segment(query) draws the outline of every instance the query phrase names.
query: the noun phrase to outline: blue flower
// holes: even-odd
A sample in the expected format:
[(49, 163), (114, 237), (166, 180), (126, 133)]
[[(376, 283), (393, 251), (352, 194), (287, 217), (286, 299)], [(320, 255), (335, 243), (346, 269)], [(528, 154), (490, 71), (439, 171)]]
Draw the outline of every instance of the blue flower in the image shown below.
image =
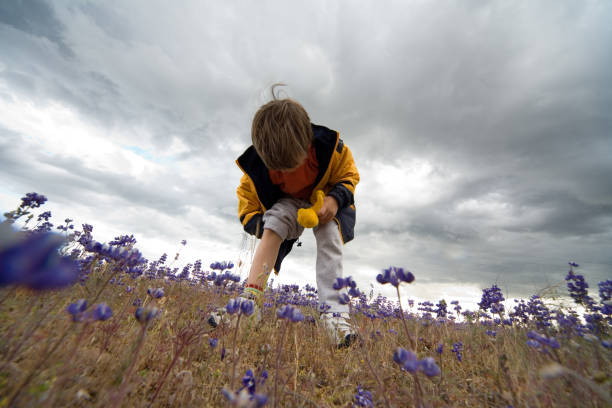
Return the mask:
[(222, 271), (228, 269), (232, 269), (234, 266), (233, 262), (225, 261), (223, 262), (215, 262), (210, 264), (210, 268), (214, 270), (217, 270)]
[(340, 304), (342, 305), (346, 305), (350, 303), (350, 299), (348, 295), (349, 294), (343, 293), (339, 295), (338, 299)]
[(242, 383), (244, 388), (246, 388), (251, 395), (255, 393), (256, 386), (256, 382), (254, 374), (252, 370), (248, 369), (242, 379)]
[(163, 288), (158, 288), (151, 290), (150, 288), (147, 293), (153, 297), (154, 298), (158, 299), (163, 297), (165, 293)]
[(277, 310), (277, 315), (279, 319), (286, 319), (296, 323), (304, 320), (304, 316), (299, 309), (289, 305), (284, 305)]
[(110, 307), (105, 303), (104, 302), (95, 306), (93, 310), (93, 315), (92, 315), (94, 320), (104, 321), (108, 319), (112, 316), (112, 311)]
[(557, 340), (553, 337), (549, 338), (538, 333), (534, 331), (529, 331), (526, 336), (531, 340), (526, 343), (534, 348), (536, 346), (532, 343), (535, 341), (540, 345), (549, 347), (553, 349), (558, 349), (560, 346)]
[(451, 351), (456, 354), (456, 357), (459, 362), (462, 362), (462, 357), (463, 343), (460, 341), (459, 341), (454, 344)]
[(47, 200), (47, 199), (44, 195), (40, 195), (34, 192), (30, 193), (27, 193), (26, 196), (21, 199), (22, 201), (21, 207), (26, 207), (37, 208), (44, 204)]
[(218, 343), (218, 339), (216, 338), (210, 338), (209, 340), (209, 344), (211, 348), (215, 348), (216, 347)]
[(401, 268), (391, 266), (387, 269), (383, 270), (383, 273), (376, 276), (377, 281), (382, 284), (390, 283), (397, 288), (401, 282), (412, 283), (415, 279), (414, 275), (409, 271), (405, 271)]
[(413, 352), (400, 347), (398, 347), (395, 351), (393, 356), (393, 360), (402, 367), (402, 368), (411, 373), (415, 373), (419, 367), (419, 363), (416, 354)]
[(612, 280), (605, 280), (607, 281), (603, 281), (598, 284), (599, 290), (599, 295), (602, 303), (612, 298)]
[(78, 278), (79, 270), (77, 262), (66, 256), (61, 256), (57, 250), (66, 242), (60, 235), (53, 233), (35, 233), (25, 237), (11, 231), (10, 235), (17, 238), (8, 245), (0, 249), (0, 287), (12, 284), (23, 285), (35, 290), (56, 289), (65, 287), (74, 284)]
[(241, 313), (247, 316), (250, 316), (254, 311), (254, 304), (253, 300), (245, 299), (241, 301), (240, 307)]
[(226, 305), (226, 309), (227, 313), (231, 315), (236, 313), (240, 310), (240, 306), (242, 298), (237, 297), (239, 298), (230, 299)]
[(441, 371), (440, 369), (435, 362), (434, 358), (430, 357), (427, 357), (419, 361), (420, 368), (426, 376), (431, 377), (440, 375)]
[(139, 306), (135, 311), (135, 318), (142, 324), (147, 323), (157, 316), (161, 311), (157, 308), (150, 305), (144, 308)]
[(222, 393), (232, 406), (255, 408), (262, 407), (267, 403), (267, 396), (263, 394), (257, 394), (256, 391), (257, 385), (262, 385), (268, 377), (267, 371), (263, 372), (258, 382), (252, 370), (248, 369), (242, 379), (242, 386), (238, 391), (234, 392), (225, 388), (222, 389)]
[(491, 313), (497, 314), (504, 311), (504, 306), (501, 302), (505, 300), (503, 295), (500, 289), (497, 285), (494, 285), (490, 288), (484, 288), (481, 300), (478, 304), (481, 310), (486, 311), (490, 309)]
[(358, 384), (356, 393), (354, 397), (355, 401), (355, 402), (354, 406), (361, 407), (366, 407), (370, 408), (371, 407), (373, 408), (374, 406), (371, 393), (369, 391), (365, 390), (359, 385)]
[(346, 281), (342, 278), (336, 278), (336, 279), (333, 284), (333, 289), (335, 290), (339, 290), (345, 287), (346, 287)]
[(83, 320), (84, 316), (83, 312), (84, 313), (87, 308), (87, 301), (84, 299), (80, 299), (75, 302), (69, 305), (66, 310), (72, 317), (72, 321), (77, 322)]
[(349, 291), (348, 292), (349, 296), (354, 298), (358, 298), (361, 294), (361, 293), (358, 288), (354, 287), (350, 287)]
[(575, 303), (584, 305), (588, 309), (592, 310), (596, 309), (594, 300), (588, 295), (588, 288), (589, 286), (582, 275), (574, 273), (573, 267), (578, 267), (578, 264), (570, 262), (570, 269), (565, 279), (567, 282), (567, 287), (571, 297), (574, 299)]

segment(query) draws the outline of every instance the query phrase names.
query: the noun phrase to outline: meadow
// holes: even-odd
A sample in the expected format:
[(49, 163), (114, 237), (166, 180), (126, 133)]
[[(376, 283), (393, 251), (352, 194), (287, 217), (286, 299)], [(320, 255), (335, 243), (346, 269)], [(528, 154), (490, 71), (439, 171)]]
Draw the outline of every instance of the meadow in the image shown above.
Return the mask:
[[(178, 255), (147, 261), (136, 248), (135, 237), (122, 234), (106, 244), (95, 241), (91, 224), (76, 229), (70, 219), (54, 227), (50, 212), (40, 209), (47, 198), (29, 192), (16, 210), (6, 213), (0, 234), (0, 407), (56, 406), (61, 407), (264, 407), (612, 407), (611, 350), (612, 280), (598, 283), (596, 295), (592, 295), (577, 263), (569, 262), (569, 272), (560, 271), (569, 298), (581, 309), (556, 306), (541, 293), (513, 303), (513, 308), (505, 307), (502, 291), (495, 285), (484, 289), (478, 310), (465, 310), (453, 299), (416, 303), (410, 300), (412, 281), (420, 277), (399, 267), (382, 267), (380, 274), (371, 278), (375, 285), (393, 285), (398, 298), (389, 299), (360, 290), (350, 276), (336, 284), (351, 309), (351, 323), (360, 336), (350, 347), (338, 348), (318, 323), (317, 292), (312, 286), (278, 285), (266, 288), (261, 323), (251, 319), (252, 305), (234, 303), (244, 286), (232, 262), (222, 261), (206, 266), (198, 260), (181, 268), (173, 267)], [(210, 311), (226, 304), (232, 322), (212, 328), (207, 321)]]

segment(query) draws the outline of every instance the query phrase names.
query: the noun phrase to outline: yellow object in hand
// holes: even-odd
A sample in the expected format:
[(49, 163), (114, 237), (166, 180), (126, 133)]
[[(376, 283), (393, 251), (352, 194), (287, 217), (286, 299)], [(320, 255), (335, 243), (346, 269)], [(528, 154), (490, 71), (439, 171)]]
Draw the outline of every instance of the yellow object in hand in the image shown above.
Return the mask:
[(322, 190), (318, 190), (316, 193), (316, 202), (310, 208), (306, 208), (298, 209), (297, 216), (297, 220), (299, 224), (306, 228), (312, 228), (318, 225), (319, 221), (317, 213), (323, 205), (324, 199), (324, 194)]

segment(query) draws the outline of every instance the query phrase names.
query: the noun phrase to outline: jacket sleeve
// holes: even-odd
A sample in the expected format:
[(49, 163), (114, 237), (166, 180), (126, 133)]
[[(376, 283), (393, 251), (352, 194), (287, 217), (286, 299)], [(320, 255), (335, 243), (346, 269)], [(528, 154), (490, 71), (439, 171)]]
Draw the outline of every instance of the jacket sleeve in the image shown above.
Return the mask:
[(360, 179), (352, 154), (348, 146), (344, 145), (343, 141), (339, 139), (331, 165), (332, 165), (329, 182), (331, 190), (326, 194), (335, 198), (338, 203), (339, 209), (341, 209), (354, 204), (354, 198), (355, 188)]
[(238, 215), (245, 231), (252, 235), (254, 235), (260, 239), (263, 232), (263, 210), (260, 204), (253, 184), (249, 177), (245, 174), (241, 177), (240, 184), (237, 189), (238, 203)]

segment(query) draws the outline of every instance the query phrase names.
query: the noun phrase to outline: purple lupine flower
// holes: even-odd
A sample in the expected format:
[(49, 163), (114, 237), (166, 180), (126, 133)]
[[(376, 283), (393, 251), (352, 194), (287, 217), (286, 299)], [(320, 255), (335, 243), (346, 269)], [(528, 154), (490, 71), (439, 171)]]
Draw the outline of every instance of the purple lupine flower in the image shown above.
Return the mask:
[(72, 321), (77, 322), (83, 320), (84, 316), (84, 313), (87, 308), (87, 301), (84, 299), (80, 299), (75, 302), (70, 304), (65, 310), (72, 316)]
[(37, 220), (40, 221), (45, 220), (43, 221), (48, 221), (51, 217), (51, 211), (46, 211), (38, 215)]
[(426, 376), (431, 378), (431, 377), (440, 375), (441, 371), (440, 369), (435, 362), (435, 361), (433, 357), (425, 357), (425, 358), (419, 361), (419, 366), (420, 368)]
[(435, 311), (437, 317), (442, 319), (446, 318), (448, 312), (447, 311), (447, 306), (446, 301), (443, 299), (437, 303)]
[(133, 235), (124, 235), (116, 237), (111, 241), (108, 244), (112, 246), (130, 247), (136, 244), (137, 241)]
[(142, 324), (146, 324), (154, 318), (159, 315), (160, 311), (157, 307), (151, 306), (150, 305), (146, 307), (138, 307), (135, 311), (135, 318)]
[[(541, 346), (545, 346), (549, 347), (553, 349), (558, 349), (560, 346), (557, 340), (553, 337), (549, 338), (534, 331), (530, 331), (527, 333), (527, 337), (533, 341), (531, 342), (535, 341), (541, 345)], [(528, 344), (534, 346), (528, 342)]]
[(415, 373), (419, 367), (419, 363), (416, 354), (413, 352), (400, 347), (398, 347), (395, 351), (393, 356), (393, 360), (402, 367), (402, 368), (411, 373)]
[(254, 303), (252, 300), (248, 299), (243, 299), (240, 305), (240, 310), (243, 315), (249, 316), (253, 314), (254, 310)]
[(570, 262), (570, 269), (565, 279), (567, 282), (567, 286), (570, 296), (574, 299), (575, 303), (580, 304), (584, 306), (590, 310), (595, 310), (596, 308), (594, 300), (588, 295), (588, 288), (589, 286), (582, 275), (575, 273), (573, 269), (578, 266), (576, 263)]
[(333, 284), (333, 289), (335, 290), (339, 290), (345, 287), (346, 287), (346, 281), (342, 278), (337, 277)]
[(104, 302), (95, 306), (93, 310), (92, 315), (93, 319), (97, 321), (104, 321), (108, 319), (112, 316), (112, 311), (110, 307)]
[(59, 234), (51, 233), (37, 233), (31, 234), (24, 238), (11, 230), (10, 234), (18, 238), (6, 246), (0, 249), (0, 287), (12, 284), (23, 285), (35, 290), (57, 289), (72, 285), (77, 281), (79, 274), (78, 263), (69, 257), (60, 255), (58, 251), (65, 241)]
[(183, 239), (181, 242), (181, 243), (184, 247), (187, 243), (187, 241)]
[(277, 315), (279, 319), (286, 319), (296, 323), (304, 320), (304, 316), (299, 309), (289, 305), (282, 305), (277, 311)]
[(495, 314), (500, 313), (504, 311), (504, 306), (501, 302), (505, 300), (503, 295), (500, 289), (497, 285), (494, 285), (490, 288), (484, 288), (481, 300), (478, 304), (481, 310), (487, 311), (488, 310)]
[(341, 305), (346, 305), (350, 303), (350, 298), (347, 293), (343, 293), (339, 295), (338, 300)]
[(44, 204), (47, 200), (47, 199), (44, 195), (40, 195), (34, 192), (30, 193), (27, 193), (26, 196), (21, 199), (22, 201), (21, 207), (24, 207), (37, 208)]
[(401, 268), (392, 266), (387, 269), (384, 269), (382, 274), (378, 274), (376, 277), (377, 281), (382, 284), (390, 283), (397, 288), (401, 282), (412, 283), (415, 278), (411, 271), (405, 271)]
[(258, 384), (260, 385), (264, 383), (268, 376), (265, 370), (260, 377), (259, 382), (255, 377), (253, 371), (248, 369), (242, 379), (242, 386), (238, 391), (234, 392), (223, 387), (222, 392), (225, 397), (233, 406), (255, 408), (263, 407), (267, 402), (267, 396), (264, 394), (256, 394), (256, 388)]
[(232, 262), (226, 261), (222, 261), (224, 262), (214, 262), (210, 264), (210, 268), (214, 270), (224, 271), (224, 270), (233, 268), (234, 264)]
[(218, 339), (216, 338), (210, 338), (209, 340), (209, 344), (211, 348), (215, 348), (216, 347), (218, 343)]
[(373, 408), (374, 406), (371, 393), (363, 388), (359, 385), (357, 387), (356, 393), (354, 396), (354, 407), (364, 407)]
[(348, 295), (353, 298), (357, 298), (361, 296), (361, 293), (358, 288), (354, 287), (350, 287), (349, 292), (348, 290)]
[(599, 289), (599, 296), (602, 303), (606, 301), (611, 300), (612, 296), (612, 280), (608, 280), (600, 282), (599, 283), (598, 285)]
[(462, 362), (462, 356), (463, 344), (461, 341), (457, 341), (459, 342), (454, 343), (451, 351), (456, 354), (456, 357), (459, 362)]
[(164, 292), (163, 288), (156, 288), (150, 294), (152, 297), (158, 299), (163, 297), (164, 296)]
[(241, 302), (243, 298), (237, 297), (238, 298), (230, 299), (227, 304), (226, 309), (227, 313), (231, 315), (236, 313), (240, 311), (240, 308)]
[(542, 347), (540, 343), (538, 341), (530, 339), (531, 340), (527, 340), (526, 343), (529, 346), (537, 349), (541, 349)]
[(444, 346), (441, 342), (437, 347), (436, 351), (438, 354), (442, 354), (443, 352)]

